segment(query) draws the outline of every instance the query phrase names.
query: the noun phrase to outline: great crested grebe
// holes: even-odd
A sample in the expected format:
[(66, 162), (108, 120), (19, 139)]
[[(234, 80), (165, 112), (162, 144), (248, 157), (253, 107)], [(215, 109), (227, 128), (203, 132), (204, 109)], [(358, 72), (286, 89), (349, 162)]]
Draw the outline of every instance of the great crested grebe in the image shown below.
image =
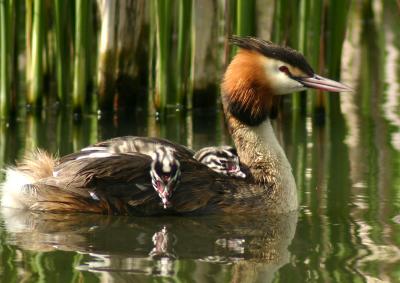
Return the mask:
[(226, 70), (221, 87), (222, 101), (227, 123), (242, 164), (247, 168), (247, 179), (242, 179), (218, 174), (189, 155), (186, 159), (180, 151), (182, 146), (169, 142), (169, 146), (175, 148), (181, 171), (179, 184), (169, 199), (170, 208), (166, 210), (159, 203), (159, 198), (153, 191), (141, 188), (151, 186), (150, 170), (152, 160), (150, 156), (138, 153), (103, 153), (94, 158), (67, 158), (55, 159), (41, 152), (25, 159), (16, 167), (7, 169), (3, 189), (2, 206), (50, 211), (89, 212), (117, 214), (135, 214), (139, 215), (178, 214), (185, 215), (219, 213), (253, 213), (257, 212), (282, 213), (296, 210), (298, 206), (296, 188), (290, 165), (282, 148), (276, 138), (269, 117), (273, 97), (310, 88), (336, 92), (352, 90), (348, 87), (338, 82), (316, 75), (303, 56), (293, 49), (278, 46), (266, 41), (249, 37), (233, 37), (230, 42), (240, 47), (238, 52)]

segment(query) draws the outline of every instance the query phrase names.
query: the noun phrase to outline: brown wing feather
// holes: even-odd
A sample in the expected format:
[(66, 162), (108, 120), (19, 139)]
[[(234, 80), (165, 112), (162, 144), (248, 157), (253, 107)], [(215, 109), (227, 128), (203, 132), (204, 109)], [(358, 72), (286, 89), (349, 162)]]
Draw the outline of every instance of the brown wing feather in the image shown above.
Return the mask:
[(144, 184), (150, 185), (150, 177), (149, 173), (150, 169), (151, 157), (140, 154), (114, 154), (108, 157), (98, 158), (85, 158), (76, 160), (72, 160), (62, 163), (55, 167), (55, 172), (56, 178), (50, 178), (45, 181), (48, 185), (51, 181), (58, 186), (70, 190), (77, 188), (94, 189), (97, 191), (101, 190), (105, 190), (113, 196), (113, 192), (117, 195), (126, 193), (130, 189), (138, 190), (135, 184)]
[(42, 210), (83, 211), (102, 213), (111, 213), (126, 214), (134, 206), (139, 206), (149, 205), (152, 207), (158, 207), (160, 201), (152, 187), (149, 173), (151, 160), (149, 156), (138, 154), (116, 154), (109, 157), (99, 158), (87, 158), (69, 161), (62, 163), (55, 167), (55, 177), (49, 177), (41, 180), (34, 184), (38, 193), (38, 197), (36, 202), (31, 208)]
[(229, 176), (228, 178), (215, 172), (203, 164), (195, 160), (190, 159), (186, 160), (182, 160), (181, 163), (182, 176), (179, 185), (172, 195), (171, 201), (174, 211), (185, 214), (189, 213), (196, 214), (202, 214), (208, 212), (210, 213), (219, 210), (218, 206), (219, 200), (223, 198), (223, 195), (231, 193), (229, 186), (227, 187), (221, 186), (221, 180), (229, 184)]

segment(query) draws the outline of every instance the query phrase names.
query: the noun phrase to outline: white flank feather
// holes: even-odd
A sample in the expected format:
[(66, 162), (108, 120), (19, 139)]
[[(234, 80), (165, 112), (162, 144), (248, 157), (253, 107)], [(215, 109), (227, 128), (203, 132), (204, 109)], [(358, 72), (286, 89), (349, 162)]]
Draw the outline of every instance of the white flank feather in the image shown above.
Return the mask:
[(25, 204), (20, 200), (23, 199), (22, 193), (24, 194), (23, 188), (26, 184), (30, 184), (34, 181), (32, 177), (14, 168), (7, 168), (6, 171), (6, 179), (2, 185), (2, 189), (1, 206), (15, 208), (26, 208)]

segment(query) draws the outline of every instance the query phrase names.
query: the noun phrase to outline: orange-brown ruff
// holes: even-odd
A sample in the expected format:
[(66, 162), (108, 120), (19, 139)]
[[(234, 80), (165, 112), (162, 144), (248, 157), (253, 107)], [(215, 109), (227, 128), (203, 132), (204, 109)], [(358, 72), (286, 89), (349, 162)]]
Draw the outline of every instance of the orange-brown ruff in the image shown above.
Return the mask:
[(249, 121), (251, 124), (251, 120), (265, 120), (272, 105), (273, 95), (267, 95), (271, 93), (271, 88), (265, 74), (263, 63), (264, 57), (260, 54), (254, 51), (244, 50), (240, 50), (227, 69), (221, 86), (222, 92), (223, 94), (224, 106), (227, 106), (229, 112), (248, 113), (250, 117)]
[[(225, 116), (242, 165), (246, 168), (246, 179), (237, 178), (218, 174), (194, 158), (191, 150), (163, 139), (151, 138), (125, 137), (101, 142), (102, 150), (91, 150), (95, 145), (85, 150), (58, 159), (41, 152), (6, 170), (6, 179), (3, 187), (2, 206), (47, 211), (89, 212), (113, 214), (158, 215), (176, 214), (181, 215), (193, 215), (217, 213), (285, 213), (298, 208), (296, 187), (290, 164), (276, 137), (269, 118), (273, 102), (278, 96), (310, 88), (332, 91), (350, 91), (347, 86), (315, 74), (301, 54), (289, 48), (277, 46), (265, 41), (249, 37), (232, 37), (231, 42), (241, 48), (226, 70), (221, 88)], [(180, 182), (169, 200), (170, 204), (166, 210), (151, 185), (150, 170), (151, 156), (135, 152), (130, 152), (128, 148), (134, 148), (140, 144), (149, 145), (149, 151), (154, 145), (168, 148), (179, 161), (181, 173)]]

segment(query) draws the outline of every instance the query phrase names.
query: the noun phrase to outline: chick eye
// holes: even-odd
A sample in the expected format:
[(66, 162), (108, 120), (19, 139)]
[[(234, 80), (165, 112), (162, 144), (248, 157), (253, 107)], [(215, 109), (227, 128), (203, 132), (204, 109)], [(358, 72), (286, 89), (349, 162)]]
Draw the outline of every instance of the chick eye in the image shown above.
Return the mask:
[(290, 71), (289, 71), (288, 67), (283, 65), (284, 66), (280, 66), (279, 68), (279, 72), (280, 71), (284, 73), (289, 76), (290, 75)]

